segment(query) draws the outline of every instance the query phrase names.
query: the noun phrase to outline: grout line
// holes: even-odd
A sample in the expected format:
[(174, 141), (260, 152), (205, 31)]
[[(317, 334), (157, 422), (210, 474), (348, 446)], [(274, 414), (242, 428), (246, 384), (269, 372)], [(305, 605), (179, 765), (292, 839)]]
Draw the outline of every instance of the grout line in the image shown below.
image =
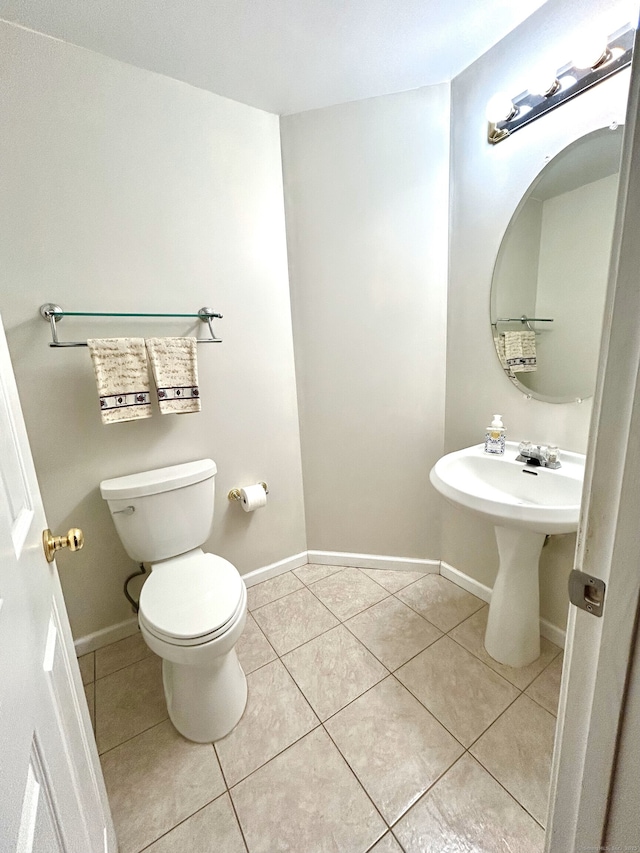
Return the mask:
[[(284, 599), (307, 588), (304, 586), (289, 591), (272, 600), (251, 609), (250, 610), (247, 604), (247, 613), (253, 614), (261, 609)], [(280, 575), (279, 577), (283, 577), (287, 575)], [(255, 587), (250, 588), (257, 588), (258, 585)], [(267, 583), (268, 581), (263, 582)]]
[[(442, 633), (432, 641), (423, 649), (413, 655), (408, 659), (393, 670), (392, 669), (392, 674), (396, 673), (402, 668), (421, 655), (425, 651), (430, 648), (447, 635)], [(430, 625), (433, 623), (429, 623)]]
[(336, 571), (330, 572), (322, 577), (317, 579), (313, 581), (306, 582), (303, 578), (296, 574), (299, 569), (303, 569), (310, 565), (323, 565), (321, 564), (309, 564), (309, 563), (304, 566), (300, 567), (297, 569), (292, 571), (301, 582), (308, 588), (314, 583), (329, 577), (342, 571), (345, 567), (339, 566), (341, 567), (336, 566)]
[(468, 752), (497, 722), (506, 712), (523, 694), (523, 691), (519, 691), (518, 694), (498, 715), (483, 731), (480, 735), (473, 740), (466, 748)]
[(217, 764), (221, 773), (222, 779), (225, 786), (225, 789), (228, 793), (229, 789), (229, 785), (223, 768), (222, 763), (218, 754), (216, 746), (216, 742), (215, 741), (211, 743)]
[[(546, 829), (531, 813), (487, 767), (475, 756), (471, 753), (467, 751), (470, 757), (477, 762), (480, 766), (509, 796), (537, 825), (541, 827), (546, 835)], [(547, 796), (547, 802), (549, 798), (549, 793)]]
[(227, 789), (230, 795), (234, 789), (239, 785), (244, 783), (261, 770), (301, 741), (306, 737), (322, 727), (322, 722), (318, 720), (318, 722), (310, 729), (285, 746), (265, 761), (260, 766), (255, 768), (249, 773), (241, 779), (235, 782)]
[(395, 673), (391, 674), (403, 688), (408, 691), (410, 695), (414, 697), (419, 703), (436, 721), (448, 734), (456, 740), (465, 751), (467, 748), (460, 740), (439, 718), (411, 689), (396, 677)]
[(552, 715), (556, 720), (556, 726), (557, 724), (557, 709), (555, 713), (551, 711), (540, 702), (533, 697), (528, 694), (525, 689), (522, 694), (532, 701), (537, 705), (548, 713)]
[(341, 626), (341, 622), (328, 628), (323, 630), (319, 633), (305, 640), (301, 643), (286, 651), (281, 654), (272, 646), (278, 657), (280, 659), (289, 654), (301, 648), (305, 645), (332, 631)]
[(248, 611), (247, 616), (251, 618), (254, 624), (260, 633), (266, 641), (273, 652), (277, 655), (277, 653), (269, 641), (266, 635), (261, 627), (258, 623), (253, 614)]
[(228, 789), (226, 793), (229, 798), (236, 822), (240, 832), (245, 849), (246, 853), (249, 853), (249, 846), (241, 823), (239, 817), (230, 789)]
[(132, 661), (109, 672), (96, 678), (95, 681), (101, 681), (134, 665), (153, 657), (160, 657), (147, 647), (148, 654), (146, 654), (140, 658)]
[(316, 583), (320, 583), (322, 581), (318, 581), (308, 587), (309, 590), (316, 598), (335, 618), (339, 620), (340, 624), (344, 624), (348, 620), (366, 611), (388, 599), (392, 594), (390, 593), (382, 587), (380, 587), (385, 592), (385, 596), (372, 604), (366, 606), (361, 610), (344, 618), (344, 619), (337, 615), (314, 591), (311, 587)]
[(422, 799), (433, 790), (436, 785), (441, 781), (466, 754), (466, 749), (462, 754), (457, 757), (452, 763), (441, 772), (438, 776), (428, 787), (390, 826), (390, 831), (399, 824)]
[[(442, 637), (437, 637), (429, 642), (414, 655), (410, 658), (403, 662), (393, 669), (378, 656), (353, 630), (349, 625), (348, 622), (355, 617), (351, 617), (342, 624), (359, 642), (364, 645), (368, 652), (374, 656), (391, 674), (396, 671), (401, 667), (420, 654), (440, 639)], [(358, 617), (360, 614), (356, 614)], [(432, 623), (426, 623), (430, 625)]]
[(379, 815), (383, 823), (385, 828), (381, 835), (375, 840), (374, 845), (377, 844), (390, 828), (389, 823), (379, 809), (367, 790), (363, 783), (359, 778), (344, 754), (323, 723), (322, 727), (325, 733), (343, 760), (359, 787), (363, 791), (375, 810)]
[(475, 653), (465, 646), (454, 637), (453, 637), (448, 634), (446, 636), (483, 665), (492, 673), (500, 678), (507, 684), (522, 692), (528, 688), (534, 679), (526, 684), (525, 687), (521, 687), (515, 684), (504, 675), (494, 669)]
[(168, 714), (163, 719), (149, 726), (132, 736), (127, 738), (116, 745), (111, 746), (107, 749), (99, 753), (100, 761), (106, 755), (124, 744), (128, 743), (137, 737), (165, 723), (169, 720)]
[(198, 809), (188, 816), (180, 820), (174, 825), (144, 847), (140, 849), (137, 853), (144, 853), (152, 847), (157, 842), (161, 839), (164, 838), (175, 829), (185, 823), (193, 817), (215, 802), (219, 799), (225, 796), (229, 796), (228, 791), (225, 790), (206, 803), (199, 807)]

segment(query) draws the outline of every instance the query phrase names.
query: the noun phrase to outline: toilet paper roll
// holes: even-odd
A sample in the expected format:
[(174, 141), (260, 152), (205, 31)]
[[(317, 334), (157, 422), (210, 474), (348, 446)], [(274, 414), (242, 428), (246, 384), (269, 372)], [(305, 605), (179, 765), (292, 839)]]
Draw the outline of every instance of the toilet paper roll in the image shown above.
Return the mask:
[(267, 501), (267, 496), (265, 490), (261, 484), (256, 484), (240, 489), (241, 501), (242, 508), (246, 512), (251, 512), (258, 508), (265, 506)]

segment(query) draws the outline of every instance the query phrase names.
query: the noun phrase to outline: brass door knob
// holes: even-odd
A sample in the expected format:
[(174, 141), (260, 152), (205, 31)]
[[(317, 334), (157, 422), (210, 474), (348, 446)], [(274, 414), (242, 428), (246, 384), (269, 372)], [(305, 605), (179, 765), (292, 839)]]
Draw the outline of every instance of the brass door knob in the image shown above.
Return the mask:
[(78, 528), (71, 528), (68, 532), (66, 536), (54, 536), (49, 528), (43, 531), (43, 546), (46, 559), (49, 563), (53, 561), (55, 556), (56, 551), (67, 548), (72, 551), (76, 551), (82, 549), (84, 542), (84, 536), (82, 530)]

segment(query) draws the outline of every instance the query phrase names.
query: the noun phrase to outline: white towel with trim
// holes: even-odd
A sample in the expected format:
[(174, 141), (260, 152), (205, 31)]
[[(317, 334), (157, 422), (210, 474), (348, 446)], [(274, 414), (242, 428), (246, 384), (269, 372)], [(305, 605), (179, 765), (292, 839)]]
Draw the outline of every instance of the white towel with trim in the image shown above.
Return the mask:
[(91, 339), (87, 341), (95, 373), (100, 403), (102, 422), (107, 424), (150, 417), (152, 413), (150, 403), (150, 386), (145, 345), (143, 338), (109, 338), (107, 339)]
[(537, 369), (537, 360), (535, 336), (535, 332), (527, 330), (523, 331), (505, 332), (505, 353), (506, 365), (513, 373), (524, 372), (535, 372)]
[(504, 333), (496, 333), (493, 338), (496, 351), (501, 364), (507, 375), (513, 378), (513, 374), (511, 370), (507, 365), (506, 361)]
[(201, 408), (197, 366), (197, 339), (193, 337), (146, 338), (146, 345), (157, 389), (158, 401), (161, 414), (199, 412)]

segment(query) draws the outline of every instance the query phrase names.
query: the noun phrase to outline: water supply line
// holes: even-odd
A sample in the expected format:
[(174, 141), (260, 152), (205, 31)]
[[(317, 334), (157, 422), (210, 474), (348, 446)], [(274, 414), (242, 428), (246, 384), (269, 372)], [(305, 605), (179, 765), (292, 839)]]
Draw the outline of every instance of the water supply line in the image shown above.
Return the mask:
[(130, 603), (132, 607), (133, 612), (137, 614), (139, 611), (139, 604), (130, 594), (128, 590), (129, 583), (135, 578), (147, 573), (143, 563), (140, 563), (139, 570), (128, 576), (125, 581), (123, 590), (125, 596)]

